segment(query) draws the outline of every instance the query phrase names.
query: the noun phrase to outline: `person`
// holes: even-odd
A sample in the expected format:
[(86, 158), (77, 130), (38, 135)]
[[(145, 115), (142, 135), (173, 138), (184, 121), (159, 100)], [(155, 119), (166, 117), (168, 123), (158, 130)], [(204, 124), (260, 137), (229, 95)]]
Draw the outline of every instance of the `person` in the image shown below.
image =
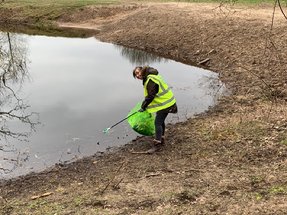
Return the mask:
[(140, 112), (147, 111), (150, 113), (156, 113), (155, 122), (155, 138), (153, 141), (153, 147), (147, 153), (152, 153), (160, 150), (165, 143), (165, 120), (169, 113), (177, 113), (177, 105), (173, 93), (160, 75), (157, 69), (147, 66), (142, 67), (138, 66), (133, 69), (133, 77), (142, 80), (143, 85), (144, 89), (144, 94), (145, 98), (141, 106)]

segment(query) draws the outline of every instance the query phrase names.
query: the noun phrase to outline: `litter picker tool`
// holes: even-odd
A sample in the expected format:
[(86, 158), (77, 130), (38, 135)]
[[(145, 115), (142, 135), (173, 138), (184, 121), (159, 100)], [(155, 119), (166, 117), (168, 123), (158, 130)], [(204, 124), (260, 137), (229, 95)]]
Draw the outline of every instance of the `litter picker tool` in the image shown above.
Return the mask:
[(107, 128), (102, 131), (105, 133), (106, 133), (112, 128), (124, 121), (135, 114), (138, 113), (137, 111), (129, 115), (125, 118), (116, 123), (110, 127)]

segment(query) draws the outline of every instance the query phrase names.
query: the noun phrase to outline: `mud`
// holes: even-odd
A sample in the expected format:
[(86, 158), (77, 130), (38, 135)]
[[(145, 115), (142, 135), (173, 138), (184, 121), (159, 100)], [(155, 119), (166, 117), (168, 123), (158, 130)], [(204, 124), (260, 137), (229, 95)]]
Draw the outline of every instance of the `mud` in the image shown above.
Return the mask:
[[(150, 148), (151, 139), (146, 137), (139, 138), (125, 146), (106, 153), (97, 155), (66, 165), (58, 165), (42, 173), (37, 173), (2, 183), (0, 200), (3, 214), (46, 214), (50, 213), (67, 214), (285, 214), (287, 210), (287, 159), (286, 147), (287, 143), (286, 78), (287, 37), (286, 32), (287, 22), (279, 10), (275, 11), (273, 23), (273, 7), (269, 5), (249, 6), (206, 4), (166, 3), (130, 4), (109, 7), (90, 7), (72, 14), (64, 14), (58, 19), (58, 24), (65, 27), (97, 29), (96, 37), (101, 40), (147, 51), (188, 64), (206, 68), (219, 73), (221, 79), (233, 93), (229, 96), (221, 98), (219, 104), (207, 112), (185, 122), (167, 126), (167, 143), (162, 151), (152, 155), (134, 154), (130, 152)], [(52, 191), (53, 194), (35, 201), (30, 197)]]

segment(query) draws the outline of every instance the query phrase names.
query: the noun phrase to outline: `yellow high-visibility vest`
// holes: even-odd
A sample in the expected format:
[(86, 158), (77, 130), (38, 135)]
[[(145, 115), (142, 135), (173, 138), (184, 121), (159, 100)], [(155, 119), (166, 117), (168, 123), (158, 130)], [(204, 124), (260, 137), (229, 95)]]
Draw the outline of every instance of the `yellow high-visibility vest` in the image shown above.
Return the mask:
[(147, 79), (144, 84), (144, 94), (145, 98), (148, 94), (147, 87), (147, 85), (150, 79), (151, 80), (156, 83), (159, 87), (159, 90), (152, 102), (148, 105), (146, 109), (149, 113), (153, 113), (166, 108), (170, 107), (176, 103), (176, 101), (173, 94), (171, 90), (168, 86), (164, 81), (160, 75), (151, 75), (151, 74), (147, 76)]

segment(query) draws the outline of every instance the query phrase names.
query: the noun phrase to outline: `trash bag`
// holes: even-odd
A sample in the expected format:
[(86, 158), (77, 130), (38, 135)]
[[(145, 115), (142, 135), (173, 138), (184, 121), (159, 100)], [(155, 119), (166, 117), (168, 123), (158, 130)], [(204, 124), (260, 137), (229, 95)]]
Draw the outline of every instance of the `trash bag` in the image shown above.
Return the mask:
[(141, 112), (137, 112), (141, 107), (141, 103), (139, 103), (129, 112), (128, 116), (134, 113), (136, 113), (135, 114), (128, 118), (128, 122), (132, 129), (138, 133), (147, 136), (151, 136), (155, 134), (155, 124), (154, 126), (155, 117), (153, 114), (146, 112), (148, 111)]

